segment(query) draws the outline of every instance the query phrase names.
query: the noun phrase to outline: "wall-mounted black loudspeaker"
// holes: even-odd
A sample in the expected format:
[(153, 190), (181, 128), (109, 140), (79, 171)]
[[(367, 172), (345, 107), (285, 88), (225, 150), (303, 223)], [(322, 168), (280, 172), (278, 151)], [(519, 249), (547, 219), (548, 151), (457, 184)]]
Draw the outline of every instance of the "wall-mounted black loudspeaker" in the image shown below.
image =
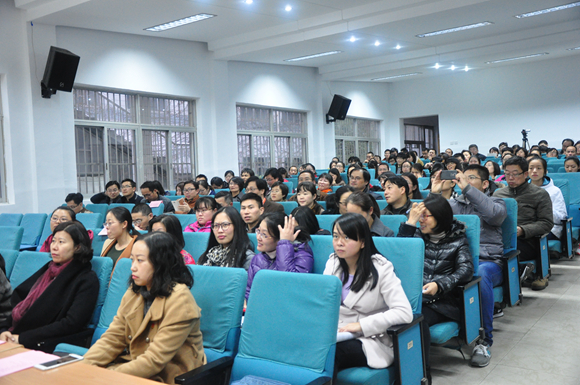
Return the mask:
[(59, 90), (69, 92), (71, 92), (79, 63), (80, 57), (67, 50), (57, 47), (51, 46), (47, 61), (43, 78), (41, 82), (41, 92), (43, 98), (49, 98)]
[(328, 112), (326, 115), (326, 124), (333, 122), (337, 120), (345, 120), (351, 101), (351, 100), (340, 95), (336, 94), (334, 96)]

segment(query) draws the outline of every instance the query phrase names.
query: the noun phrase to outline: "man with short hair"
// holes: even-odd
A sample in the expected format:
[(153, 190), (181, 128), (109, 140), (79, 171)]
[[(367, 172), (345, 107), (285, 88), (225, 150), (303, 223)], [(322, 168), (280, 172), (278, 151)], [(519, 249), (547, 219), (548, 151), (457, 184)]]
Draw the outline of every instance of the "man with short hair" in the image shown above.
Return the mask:
[(265, 195), (268, 188), (266, 181), (255, 176), (248, 178), (245, 187), (246, 193), (252, 193), (256, 194), (262, 198), (262, 202), (263, 212), (266, 213), (279, 211), (284, 213), (284, 207), (280, 204), (266, 199)]
[(388, 204), (381, 212), (381, 215), (405, 215), (408, 217), (412, 203), (408, 196), (409, 186), (407, 182), (403, 177), (394, 175), (387, 178), (384, 184), (384, 197)]
[(541, 140), (538, 142), (538, 146), (542, 147), (541, 146), (543, 145), (547, 147), (549, 147), (549, 145), (547, 141), (548, 140)]
[(206, 180), (204, 181), (208, 182), (208, 180), (207, 176), (203, 174), (200, 174), (196, 176), (195, 181), (198, 182), (201, 180)]
[[(497, 189), (492, 196), (500, 198), (514, 198), (518, 204), (517, 233), (517, 247), (520, 252), (520, 261), (526, 261), (535, 260), (537, 275), (531, 285), (532, 290), (544, 290), (548, 285), (548, 278), (543, 278), (539, 270), (541, 254), (540, 249), (540, 237), (550, 232), (554, 225), (553, 220), (552, 203), (548, 192), (542, 188), (528, 182), (528, 164), (526, 160), (518, 156), (513, 156), (504, 162), (505, 178), (508, 184), (508, 188)], [(523, 275), (527, 274), (530, 267), (528, 266)]]
[(135, 205), (132, 209), (131, 214), (133, 222), (133, 226), (140, 230), (144, 231), (148, 230), (149, 223), (153, 218), (154, 216), (151, 209), (148, 204), (144, 203), (140, 203)]
[(381, 200), (384, 198), (378, 194), (373, 192), (369, 188), (370, 178), (370, 174), (367, 169), (359, 168), (355, 168), (351, 170), (349, 178), (349, 185), (357, 190), (368, 194), (373, 196), (377, 200)]
[(240, 213), (243, 219), (246, 224), (246, 231), (249, 233), (254, 233), (261, 215), (265, 212), (262, 204), (263, 200), (260, 196), (252, 192), (248, 192), (242, 197), (241, 202)]
[(422, 151), (422, 158), (424, 159), (428, 159), (429, 152), (429, 148), (424, 148)]
[(370, 151), (366, 154), (366, 158), (364, 162), (366, 164), (371, 160), (373, 159), (374, 155), (374, 153)]
[(575, 156), (577, 155), (576, 151), (576, 147), (571, 145), (572, 146), (568, 146), (565, 151), (565, 156), (567, 157), (571, 156)]
[(489, 365), (491, 355), (489, 349), (493, 343), (492, 331), (493, 327), (494, 299), (493, 288), (500, 285), (503, 281), (503, 253), (502, 224), (507, 216), (507, 210), (505, 202), (500, 198), (490, 196), (490, 190), (489, 171), (485, 167), (478, 165), (469, 165), (464, 172), (458, 171), (456, 180), (463, 194), (449, 200), (451, 206), (455, 215), (477, 215), (480, 219), (480, 258), (478, 275), (483, 278), (480, 286), (482, 315), (485, 334), (484, 340), (477, 343), (473, 350), (471, 361), (471, 366), (482, 367)]
[(313, 172), (309, 170), (305, 170), (301, 172), (298, 177), (298, 183), (309, 182), (315, 183), (315, 176)]
[(428, 159), (433, 160), (433, 159), (436, 155), (436, 153), (435, 149), (429, 149), (428, 154)]
[(131, 179), (127, 178), (121, 182), (121, 190), (122, 194), (121, 203), (130, 203), (137, 204), (143, 202), (144, 198), (136, 194), (136, 182)]
[(477, 157), (480, 161), (484, 161), (486, 158), (486, 156), (478, 152), (478, 146), (475, 144), (471, 144), (469, 147), (469, 151), (473, 157), (474, 156)]
[(194, 209), (196, 201), (199, 199), (199, 182), (190, 180), (184, 182), (183, 189), (184, 198), (178, 199), (178, 208), (175, 214), (195, 214)]
[(216, 203), (217, 203), (222, 207), (234, 206), (233, 205), (233, 201), (231, 193), (230, 193), (226, 191), (221, 191), (217, 193), (216, 193), (215, 197)]
[(574, 141), (572, 139), (568, 138), (567, 138), (562, 141), (562, 148), (560, 152), (561, 154), (565, 154), (566, 150), (569, 146), (573, 146), (574, 145)]
[(71, 193), (67, 195), (65, 199), (65, 203), (66, 203), (68, 208), (72, 209), (75, 213), (75, 214), (84, 213), (92, 213), (92, 211), (87, 210), (83, 203), (83, 195), (80, 193)]
[(276, 168), (270, 168), (265, 171), (263, 180), (264, 179), (267, 183), (268, 187), (268, 194), (269, 196), (269, 192), (273, 184), (277, 182), (283, 182), (283, 179)]
[(164, 213), (174, 213), (175, 209), (173, 205), (171, 200), (163, 195), (163, 188), (159, 181), (145, 181), (140, 187), (142, 193), (144, 198), (150, 203), (154, 201), (161, 200), (164, 205)]

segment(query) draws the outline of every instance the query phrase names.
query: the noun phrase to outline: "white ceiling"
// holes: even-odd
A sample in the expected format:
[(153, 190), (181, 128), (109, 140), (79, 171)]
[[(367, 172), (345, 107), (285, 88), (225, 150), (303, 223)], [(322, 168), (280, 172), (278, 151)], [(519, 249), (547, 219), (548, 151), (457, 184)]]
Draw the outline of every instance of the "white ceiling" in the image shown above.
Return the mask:
[[(574, 0), (288, 0), (255, 0), (250, 6), (243, 0), (15, 0), (16, 7), (26, 10), (27, 19), (39, 23), (185, 40), (207, 43), (216, 59), (317, 67), (324, 80), (347, 81), (370, 81), (374, 78), (417, 72), (421, 75), (392, 80), (397, 81), (413, 78), (450, 74), (450, 65), (456, 65), (458, 76), (465, 66), (476, 70), (580, 54), (580, 50), (570, 51), (566, 49), (580, 46), (580, 7), (522, 19), (517, 19), (515, 15), (569, 3)], [(162, 32), (148, 32), (146, 28), (199, 13), (210, 13), (216, 17)], [(432, 37), (418, 38), (418, 34), (471, 24), (485, 21), (493, 22), (489, 26)], [(341, 54), (290, 63), (283, 60), (333, 50), (341, 50)], [(550, 55), (496, 64), (484, 64), (489, 61), (545, 52)], [(283, 9), (290, 4), (293, 9), (289, 13)], [(432, 68), (437, 61), (443, 66), (438, 69)], [(357, 39), (354, 43), (348, 40), (353, 36)]]

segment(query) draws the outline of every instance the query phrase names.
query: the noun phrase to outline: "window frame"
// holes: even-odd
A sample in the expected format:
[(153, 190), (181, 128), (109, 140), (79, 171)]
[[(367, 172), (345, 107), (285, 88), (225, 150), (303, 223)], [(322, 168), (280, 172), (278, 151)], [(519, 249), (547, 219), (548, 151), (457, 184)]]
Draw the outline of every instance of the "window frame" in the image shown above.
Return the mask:
[[(381, 148), (381, 139), (380, 135), (381, 125), (381, 120), (351, 116), (347, 116), (345, 120), (351, 119), (354, 120), (354, 136), (337, 135), (336, 121), (334, 124), (334, 132), (335, 136), (334, 143), (335, 153), (337, 146), (337, 141), (342, 140), (342, 150), (340, 154), (336, 154), (334, 155), (344, 162), (351, 156), (356, 156), (363, 161), (366, 159), (366, 155), (370, 150), (376, 155), (380, 155)], [(377, 137), (373, 138), (361, 136), (359, 135), (358, 126), (358, 121), (367, 121), (377, 123)], [(346, 141), (350, 142), (354, 142), (355, 154), (347, 156), (344, 145)], [(359, 154), (359, 142), (367, 142), (367, 151), (363, 154)], [(371, 148), (371, 143), (376, 145), (376, 149)]]

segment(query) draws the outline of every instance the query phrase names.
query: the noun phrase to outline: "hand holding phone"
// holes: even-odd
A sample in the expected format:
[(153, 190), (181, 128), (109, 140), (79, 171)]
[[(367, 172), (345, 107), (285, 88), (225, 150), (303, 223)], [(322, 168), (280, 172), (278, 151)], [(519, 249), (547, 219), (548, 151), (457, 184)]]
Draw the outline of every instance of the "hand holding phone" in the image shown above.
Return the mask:
[(444, 170), (441, 172), (441, 176), (440, 179), (443, 180), (452, 180), (456, 179), (457, 171), (458, 170)]

